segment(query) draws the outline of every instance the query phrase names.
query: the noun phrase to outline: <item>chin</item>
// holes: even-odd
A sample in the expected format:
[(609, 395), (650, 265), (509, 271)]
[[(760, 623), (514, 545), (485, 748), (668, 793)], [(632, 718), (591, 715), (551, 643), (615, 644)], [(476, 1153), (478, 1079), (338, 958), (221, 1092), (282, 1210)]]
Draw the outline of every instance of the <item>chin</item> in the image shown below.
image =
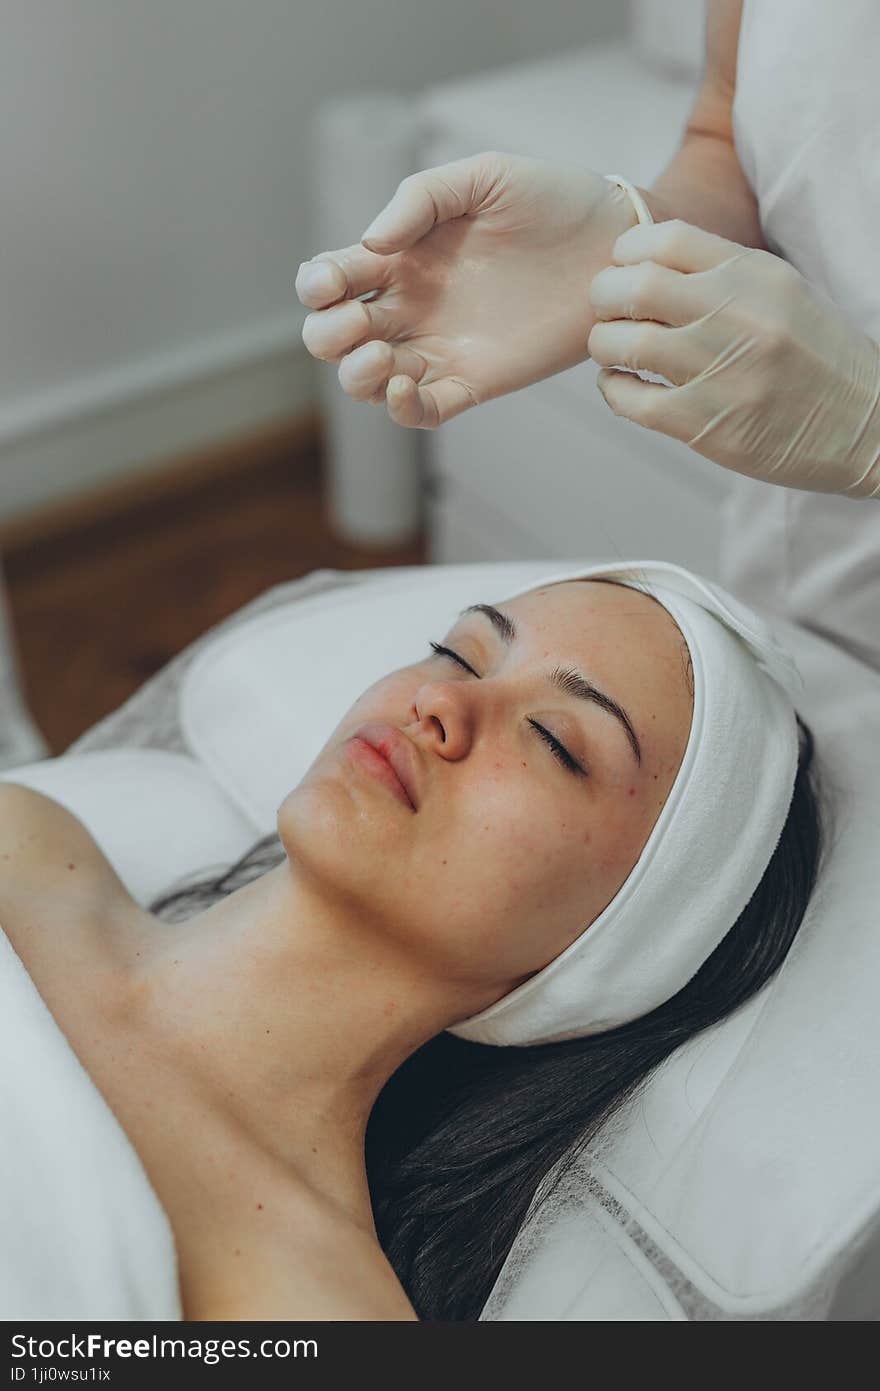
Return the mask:
[(323, 790), (307, 781), (308, 775), (288, 792), (278, 807), (276, 815), (276, 827), (278, 835), (285, 847), (289, 849), (289, 842), (299, 840), (316, 818), (322, 821), (321, 801), (326, 799), (326, 793), (322, 794)]
[(319, 862), (326, 867), (339, 863), (340, 853), (350, 860), (357, 833), (356, 808), (346, 788), (338, 780), (310, 769), (279, 805), (276, 815), (277, 833), (290, 859), (302, 862)]

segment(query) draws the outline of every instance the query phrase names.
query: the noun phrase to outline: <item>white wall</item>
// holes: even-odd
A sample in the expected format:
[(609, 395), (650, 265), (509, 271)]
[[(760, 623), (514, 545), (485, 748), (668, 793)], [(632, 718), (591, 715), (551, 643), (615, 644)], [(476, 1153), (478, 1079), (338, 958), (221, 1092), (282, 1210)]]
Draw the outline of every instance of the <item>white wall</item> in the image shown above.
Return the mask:
[[(333, 95), (376, 87), (416, 93), (425, 86), (622, 34), (627, 19), (623, 0), (431, 0), (326, 0), (310, 5), (277, 0), (3, 0), (0, 52), (0, 182), (3, 210), (0, 243), (0, 520), (191, 447), (288, 416), (314, 399), (313, 363), (300, 344), (303, 311), (292, 289), (297, 263), (318, 251), (309, 235), (309, 121), (315, 104)], [(394, 189), (376, 188), (376, 211)]]

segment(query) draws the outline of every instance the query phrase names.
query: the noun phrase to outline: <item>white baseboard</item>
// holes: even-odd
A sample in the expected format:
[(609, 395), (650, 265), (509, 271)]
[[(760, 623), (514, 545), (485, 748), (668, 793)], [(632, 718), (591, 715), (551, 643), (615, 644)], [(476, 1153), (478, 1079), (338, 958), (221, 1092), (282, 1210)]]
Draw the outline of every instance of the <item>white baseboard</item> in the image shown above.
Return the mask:
[(106, 482), (143, 473), (189, 451), (270, 427), (314, 408), (316, 368), (331, 369), (314, 361), (300, 341), (305, 309), (253, 325), (238, 332), (50, 390), (33, 399), (0, 407), (0, 523), (10, 521)]

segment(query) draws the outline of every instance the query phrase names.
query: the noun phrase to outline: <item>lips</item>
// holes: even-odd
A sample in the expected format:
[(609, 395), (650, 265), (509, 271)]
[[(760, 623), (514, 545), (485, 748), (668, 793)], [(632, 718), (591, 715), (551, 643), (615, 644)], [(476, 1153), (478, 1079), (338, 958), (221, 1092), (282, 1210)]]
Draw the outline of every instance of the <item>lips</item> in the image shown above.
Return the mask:
[(404, 789), (414, 810), (418, 810), (420, 799), (418, 788), (418, 776), (416, 772), (417, 757), (411, 742), (393, 726), (380, 722), (370, 722), (360, 727), (352, 737), (360, 738), (384, 757), (394, 772)]

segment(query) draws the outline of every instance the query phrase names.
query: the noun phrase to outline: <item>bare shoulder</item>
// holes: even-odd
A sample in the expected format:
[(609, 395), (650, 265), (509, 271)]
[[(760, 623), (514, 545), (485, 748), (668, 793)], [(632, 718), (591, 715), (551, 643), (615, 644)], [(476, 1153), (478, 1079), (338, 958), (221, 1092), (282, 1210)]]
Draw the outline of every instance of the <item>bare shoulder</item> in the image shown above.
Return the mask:
[[(216, 1224), (223, 1249), (212, 1251), (210, 1261), (202, 1266), (202, 1275), (188, 1292), (183, 1279), (184, 1316), (194, 1320), (418, 1321), (417, 1314), (375, 1236), (313, 1194), (300, 1193), (291, 1202), (288, 1194), (277, 1204), (269, 1200), (264, 1211), (269, 1220), (265, 1224), (256, 1222)], [(209, 1254), (202, 1248), (201, 1259)]]
[(347, 1220), (321, 1215), (312, 1238), (312, 1259), (309, 1294), (312, 1311), (308, 1317), (341, 1320), (385, 1320), (404, 1321), (417, 1320), (417, 1315), (403, 1287), (375, 1236)]
[(80, 819), (55, 799), (22, 784), (3, 780), (0, 784), (0, 906), (34, 894), (63, 888), (67, 901), (87, 896), (119, 894), (128, 897), (126, 889), (91, 834)]

